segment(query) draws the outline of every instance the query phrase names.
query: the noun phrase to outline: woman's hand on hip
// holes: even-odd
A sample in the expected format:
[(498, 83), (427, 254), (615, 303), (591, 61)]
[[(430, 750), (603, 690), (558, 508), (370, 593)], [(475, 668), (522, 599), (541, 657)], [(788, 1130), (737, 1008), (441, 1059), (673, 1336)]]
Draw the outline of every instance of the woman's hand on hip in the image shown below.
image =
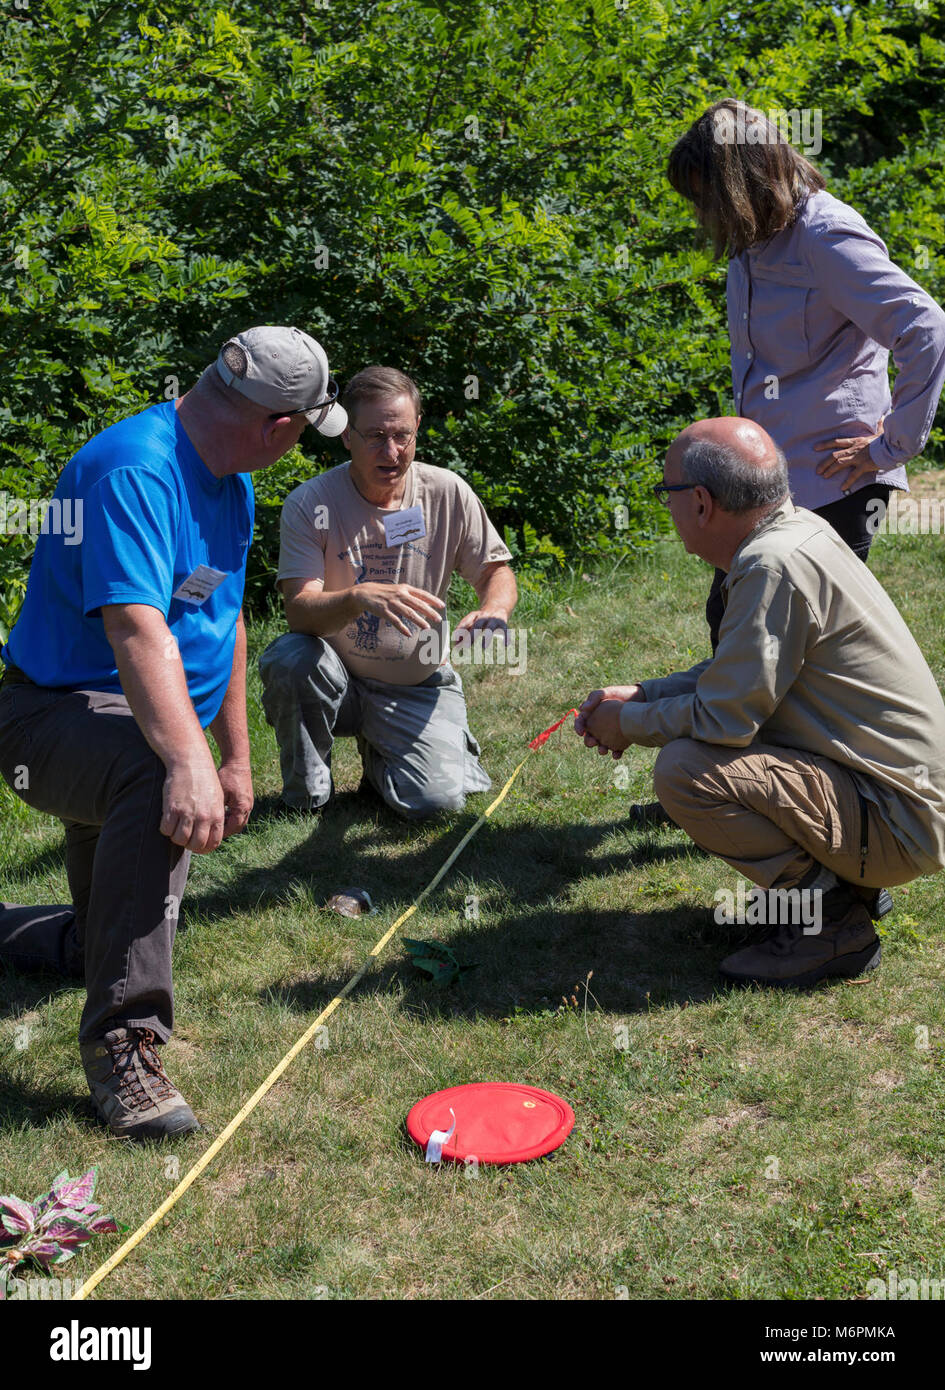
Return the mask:
[(834, 439), (815, 446), (815, 450), (821, 451), (829, 449), (833, 452), (817, 467), (816, 472), (825, 479), (849, 470), (841, 489), (846, 493), (858, 482), (880, 472), (879, 468), (870, 455), (869, 445), (883, 433), (881, 420), (876, 433), (870, 436), (860, 436)]

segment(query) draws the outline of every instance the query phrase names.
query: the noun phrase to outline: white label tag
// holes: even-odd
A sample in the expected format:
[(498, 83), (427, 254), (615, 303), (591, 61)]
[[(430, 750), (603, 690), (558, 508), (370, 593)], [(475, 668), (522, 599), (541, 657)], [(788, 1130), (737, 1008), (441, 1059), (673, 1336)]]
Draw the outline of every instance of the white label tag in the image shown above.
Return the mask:
[(222, 572), (211, 567), (201, 564), (182, 583), (173, 595), (174, 598), (195, 605), (202, 605), (228, 576), (226, 572)]
[(421, 507), (417, 505), (390, 514), (384, 517), (385, 540), (388, 547), (400, 545), (409, 540), (413, 540), (426, 536), (426, 531)]
[(442, 1149), (452, 1136), (456, 1128), (456, 1118), (453, 1108), (449, 1107), (453, 1121), (449, 1131), (437, 1130), (432, 1131), (428, 1139), (425, 1151), (425, 1163), (439, 1163), (442, 1159)]

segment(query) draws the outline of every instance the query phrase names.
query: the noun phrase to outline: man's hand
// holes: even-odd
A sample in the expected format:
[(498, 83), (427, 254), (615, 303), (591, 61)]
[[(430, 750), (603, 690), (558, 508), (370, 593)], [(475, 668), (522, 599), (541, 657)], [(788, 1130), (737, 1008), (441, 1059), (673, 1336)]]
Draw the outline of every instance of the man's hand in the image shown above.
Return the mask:
[[(224, 829), (224, 795), (211, 752), (190, 698), (179, 650), (162, 613), (149, 605), (103, 605), (102, 614), (106, 636), (114, 652), (122, 688), (138, 726), (166, 769), (160, 831), (177, 845), (196, 853), (209, 853), (220, 845)], [(212, 727), (224, 760), (248, 763), (249, 748), (245, 714), (245, 628), (239, 619), (234, 654), (234, 666), (221, 710)]]
[(841, 488), (847, 494), (853, 486), (862, 479), (879, 472), (879, 466), (871, 459), (868, 446), (883, 433), (882, 420), (877, 427), (877, 433), (871, 436), (861, 436), (835, 439), (816, 446), (817, 451), (830, 450), (835, 451), (817, 467), (816, 473), (826, 479), (846, 470), (850, 470)]
[(354, 587), (352, 594), (361, 607), (376, 616), (391, 622), (394, 627), (405, 635), (412, 635), (406, 621), (418, 627), (425, 629), (439, 623), (446, 606), (444, 601), (435, 595), (421, 588), (406, 584), (364, 583)]
[(222, 840), (225, 818), (223, 789), (208, 748), (206, 760), (177, 763), (169, 767), (163, 790), (163, 813), (160, 829), (175, 844), (194, 853), (209, 853), (218, 848)]
[(225, 815), (222, 839), (226, 838), (241, 831), (246, 827), (254, 802), (251, 769), (247, 763), (223, 763), (219, 769), (218, 776), (224, 799)]
[(597, 747), (600, 754), (605, 756), (609, 751), (615, 759), (619, 758), (630, 742), (620, 730), (619, 718), (622, 704), (628, 700), (644, 700), (642, 688), (636, 685), (611, 687), (591, 692), (580, 707), (575, 722), (575, 732), (584, 739), (585, 746), (592, 748)]
[(479, 632), (483, 634), (483, 647), (500, 635), (508, 646), (508, 612), (496, 606), (477, 609), (465, 615), (455, 627), (452, 638), (453, 645), (462, 640), (459, 636), (460, 631)]
[[(482, 650), (500, 636), (507, 648), (509, 640), (508, 620), (517, 602), (517, 587), (514, 575), (507, 562), (497, 561), (486, 566), (476, 581), (475, 586), (479, 607), (464, 616), (456, 626), (452, 639), (454, 645), (469, 639), (474, 645), (478, 640), (474, 634), (481, 633)], [(460, 634), (469, 632), (470, 638), (466, 639)]]

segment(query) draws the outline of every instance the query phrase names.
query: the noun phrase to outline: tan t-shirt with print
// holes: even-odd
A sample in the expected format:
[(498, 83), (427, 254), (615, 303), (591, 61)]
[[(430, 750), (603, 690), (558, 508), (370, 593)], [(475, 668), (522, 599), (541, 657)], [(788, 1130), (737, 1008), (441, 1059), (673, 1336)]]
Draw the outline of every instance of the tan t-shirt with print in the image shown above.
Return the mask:
[[(302, 483), (286, 499), (282, 514), (278, 580), (320, 581), (326, 593), (366, 582), (406, 583), (445, 598), (454, 570), (475, 587), (487, 565), (508, 561), (512, 555), (493, 527), (479, 498), (460, 476), (446, 469), (414, 461), (407, 472), (404, 498), (397, 508), (386, 510), (367, 502), (353, 485), (347, 463)], [(325, 638), (354, 676), (397, 684), (418, 684), (427, 679), (447, 657), (446, 624), (432, 634), (414, 626), (409, 638), (388, 622), (364, 611), (350, 625)], [(411, 507), (420, 507), (424, 534), (389, 546), (384, 521)]]

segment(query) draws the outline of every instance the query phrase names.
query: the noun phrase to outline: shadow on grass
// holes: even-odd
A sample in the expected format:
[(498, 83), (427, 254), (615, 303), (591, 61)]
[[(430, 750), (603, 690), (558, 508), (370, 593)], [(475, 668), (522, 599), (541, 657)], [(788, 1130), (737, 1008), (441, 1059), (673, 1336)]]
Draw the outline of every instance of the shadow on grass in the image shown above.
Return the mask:
[(13, 882), (27, 882), (51, 869), (65, 871), (65, 843), (63, 838), (57, 845), (48, 846), (31, 857), (22, 857), (13, 862), (4, 864), (2, 874), (3, 880)]
[[(323, 816), (284, 815), (273, 809), (255, 821), (255, 828), (284, 824), (295, 834), (300, 826), (310, 832), (276, 863), (238, 873), (218, 884), (189, 890), (184, 907), (209, 922), (243, 911), (286, 902), (286, 890), (299, 883), (316, 887), (324, 900), (350, 884), (365, 888), (380, 911), (414, 899), (430, 881), (478, 818), (475, 810), (442, 825), (432, 842), (428, 839), (436, 821), (407, 825), (379, 802), (372, 802), (373, 820), (365, 820), (365, 794), (345, 792)], [(487, 822), (465, 849), (445, 882), (455, 873), (501, 882), (511, 904), (529, 904), (562, 890), (591, 871), (600, 876), (703, 853), (680, 831), (641, 832), (626, 820), (597, 823), (579, 822), (565, 826), (530, 823), (502, 826)], [(591, 860), (590, 855), (609, 837), (624, 837), (625, 847)]]
[[(475, 967), (464, 973), (461, 984), (440, 990), (412, 965), (397, 942), (390, 943), (395, 957), (367, 976), (357, 987), (357, 994), (399, 994), (402, 1010), (433, 1017), (466, 1019), (552, 1012), (575, 996), (583, 1009), (585, 981), (590, 977), (588, 1007), (623, 1014), (704, 1001), (729, 989), (718, 980), (718, 964), (745, 937), (745, 928), (715, 925), (707, 908), (682, 904), (646, 913), (608, 910), (594, 912), (558, 911), (547, 908), (508, 915), (499, 927), (475, 926), (450, 934), (449, 944), (461, 965)], [(262, 1002), (278, 1002), (306, 1014), (316, 1014), (347, 982), (348, 975), (321, 979), (284, 979), (259, 992)]]
[[(63, 1115), (76, 1116), (83, 1120), (95, 1120), (88, 1094), (80, 1095), (70, 1090), (37, 1087), (33, 1082), (11, 1076), (6, 1057), (0, 1073), (0, 1128), (15, 1129), (27, 1124), (39, 1125)], [(0, 964), (0, 1019), (19, 1018), (24, 1015), (34, 1014), (58, 996), (79, 987), (75, 982), (48, 971), (24, 973)], [(14, 1036), (12, 1047), (15, 1058), (17, 1044)]]
[(0, 1076), (0, 1128), (13, 1131), (26, 1125), (37, 1126), (62, 1118), (73, 1119), (99, 1127), (88, 1092), (81, 1094), (66, 1088), (37, 1086), (35, 1082), (12, 1078), (3, 1072)]
[(15, 1017), (25, 1012), (30, 1012), (50, 1002), (55, 997), (84, 987), (81, 982), (50, 970), (24, 972), (5, 964), (0, 963), (0, 1019)]

